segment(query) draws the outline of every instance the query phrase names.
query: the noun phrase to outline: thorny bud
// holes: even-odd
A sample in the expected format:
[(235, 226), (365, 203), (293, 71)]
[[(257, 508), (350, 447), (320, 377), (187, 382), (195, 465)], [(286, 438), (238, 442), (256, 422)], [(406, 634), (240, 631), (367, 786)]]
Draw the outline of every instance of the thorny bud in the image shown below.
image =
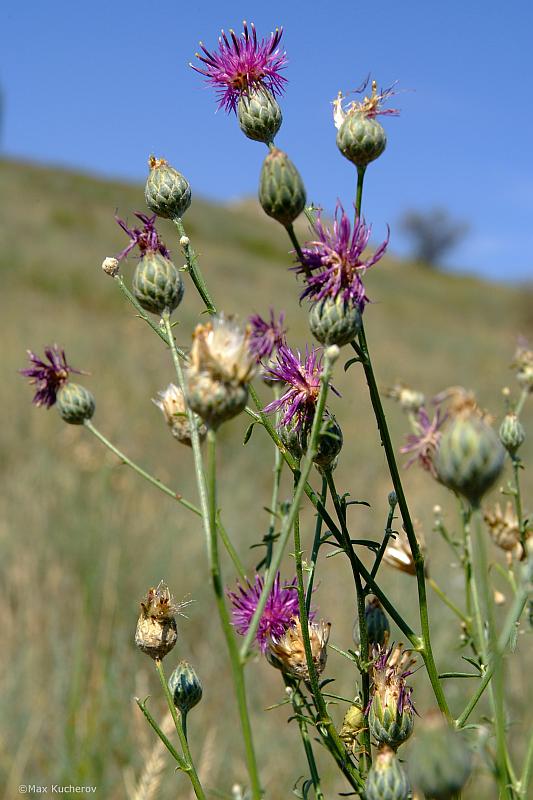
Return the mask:
[(102, 263), (102, 269), (104, 272), (114, 278), (119, 273), (120, 269), (119, 260), (113, 257), (106, 257)]
[(137, 625), (135, 636), (135, 642), (138, 648), (155, 660), (161, 660), (172, 650), (176, 643), (178, 635), (175, 615), (178, 608), (166, 584), (161, 580), (157, 587), (148, 589), (146, 596), (140, 604), (141, 610)]
[(305, 188), (301, 176), (285, 152), (273, 147), (265, 159), (261, 171), (259, 185), (259, 201), (265, 213), (286, 227), (292, 224), (304, 209), (306, 200)]
[(413, 741), (409, 766), (409, 773), (414, 787), (423, 792), (424, 796), (436, 800), (450, 800), (457, 795), (469, 778), (472, 768), (472, 758), (470, 749), (461, 732), (454, 729), (449, 725), (440, 712), (435, 710), (422, 721), (418, 732)]
[(259, 87), (241, 95), (237, 107), (237, 113), (240, 127), (244, 134), (250, 139), (268, 144), (272, 143), (282, 123), (282, 113), (279, 105), (270, 91), (264, 87)]
[(352, 301), (346, 300), (341, 293), (335, 298), (328, 296), (315, 302), (311, 306), (309, 314), (309, 323), (310, 329), (315, 338), (323, 345), (336, 345), (340, 347), (349, 343), (356, 337), (361, 325), (361, 315), (358, 305)]
[(365, 794), (365, 800), (408, 800), (411, 796), (410, 785), (407, 776), (398, 759), (393, 749), (387, 746), (381, 746), (366, 779)]
[(168, 164), (167, 160), (150, 155), (149, 162), (150, 172), (145, 187), (145, 197), (148, 207), (160, 217), (172, 219), (181, 218), (190, 206), (191, 200), (191, 187), (184, 176)]
[(511, 412), (504, 417), (499, 430), (499, 437), (501, 442), (509, 454), (514, 457), (525, 440), (526, 436), (524, 428), (520, 421), (515, 413)]
[(197, 325), (193, 335), (193, 343), (190, 356), (190, 364), (187, 374), (187, 397), (190, 407), (210, 426), (214, 428), (241, 412), (246, 405), (248, 394), (248, 384), (256, 370), (256, 363), (249, 347), (250, 329), (241, 327), (233, 318), (219, 315), (204, 325)]
[(389, 648), (379, 646), (374, 649), (374, 662), (372, 668), (372, 698), (368, 713), (369, 726), (372, 734), (378, 741), (396, 749), (411, 735), (414, 723), (414, 709), (411, 699), (411, 688), (406, 685), (406, 678), (413, 673), (411, 669), (415, 662), (410, 651), (402, 651), (402, 644)]
[[(309, 672), (306, 660), (301, 622), (298, 618), (294, 618), (292, 625), (287, 629), (283, 636), (271, 639), (266, 654), (268, 661), (283, 672), (298, 679), (309, 680)], [(310, 622), (308, 626), (312, 657), (317, 674), (321, 675), (325, 667), (327, 658), (327, 644), (330, 632), (331, 624), (322, 620), (318, 623)]]
[(91, 419), (95, 411), (95, 399), (91, 392), (84, 387), (77, 383), (69, 382), (62, 386), (57, 394), (57, 408), (62, 419), (69, 424), (81, 425), (87, 420)]
[[(180, 442), (189, 446), (192, 445), (191, 432), (185, 400), (181, 389), (171, 382), (165, 390), (158, 392), (157, 397), (151, 401), (161, 410), (167, 424), (170, 428), (174, 437)], [(198, 418), (198, 433), (201, 439), (205, 438), (207, 430), (204, 424)]]
[(454, 417), (440, 439), (435, 459), (435, 466), (438, 478), (444, 485), (461, 495), (474, 507), (478, 505), (482, 497), (491, 487), (499, 476), (503, 467), (505, 452), (494, 431), (474, 408), (465, 408)]
[(193, 667), (187, 661), (182, 660), (175, 669), (168, 680), (168, 686), (175, 706), (179, 709), (180, 713), (184, 716), (195, 706), (199, 703), (202, 698), (203, 690), (202, 685)]

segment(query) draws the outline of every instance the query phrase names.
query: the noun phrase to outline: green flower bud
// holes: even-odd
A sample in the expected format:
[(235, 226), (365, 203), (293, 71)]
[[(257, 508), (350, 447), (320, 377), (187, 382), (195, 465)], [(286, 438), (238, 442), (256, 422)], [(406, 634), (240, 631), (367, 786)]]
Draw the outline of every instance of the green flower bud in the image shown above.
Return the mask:
[(343, 435), (340, 427), (332, 415), (327, 414), (320, 433), (318, 437), (318, 442), (317, 451), (313, 459), (313, 463), (319, 467), (325, 468), (329, 467), (339, 454), (342, 448), (343, 442)]
[(496, 481), (502, 470), (505, 452), (492, 428), (475, 412), (459, 414), (451, 423), (440, 440), (435, 459), (435, 466), (438, 478), (444, 485), (466, 498), (473, 506), (477, 506), (483, 496)]
[(265, 159), (261, 170), (259, 186), (259, 200), (265, 213), (285, 226), (292, 224), (305, 207), (306, 195), (304, 184), (296, 168), (284, 152), (274, 147)]
[(385, 645), (390, 631), (390, 627), (388, 619), (377, 597), (372, 597), (367, 600), (365, 611), (365, 619), (369, 646), (372, 647), (376, 645)]
[(190, 408), (210, 427), (216, 429), (221, 423), (230, 419), (242, 412), (246, 406), (248, 398), (248, 388), (247, 384), (222, 381), (215, 378), (207, 372), (195, 372), (189, 371), (187, 389), (187, 398)]
[(399, 644), (389, 650), (384, 646), (374, 647), (375, 658), (372, 668), (372, 699), (368, 714), (368, 721), (371, 733), (380, 742), (396, 749), (411, 736), (414, 723), (414, 710), (411, 698), (411, 688), (406, 685), (406, 679), (411, 673), (415, 660), (409, 651), (402, 651), (402, 646)]
[(203, 692), (202, 685), (193, 667), (187, 661), (181, 661), (171, 675), (168, 681), (168, 686), (175, 706), (178, 708), (182, 715), (186, 715), (190, 710), (200, 702)]
[(189, 207), (191, 202), (191, 192), (190, 185), (184, 176), (168, 164), (166, 160), (156, 158), (152, 155), (149, 160), (150, 172), (145, 187), (145, 197), (148, 207), (160, 217), (172, 219), (182, 217)]
[(304, 444), (302, 440), (301, 432), (297, 426), (292, 424), (279, 428), (279, 434), (282, 441), (288, 451), (295, 459), (300, 460), (305, 454)]
[(462, 734), (448, 725), (440, 713), (436, 712), (421, 724), (420, 733), (414, 739), (409, 762), (409, 773), (414, 787), (423, 792), (425, 797), (435, 800), (451, 800), (462, 788), (468, 779), (472, 769), (472, 759), (471, 752)]
[(95, 401), (93, 395), (84, 387), (78, 384), (71, 382), (67, 382), (59, 391), (57, 395), (57, 408), (62, 419), (69, 424), (81, 425), (86, 420), (90, 420), (94, 414), (95, 408)]
[(133, 279), (133, 294), (144, 309), (155, 314), (161, 315), (166, 310), (173, 311), (182, 300), (184, 292), (184, 284), (180, 275), (173, 263), (157, 251), (147, 251), (137, 265)]
[(368, 774), (365, 789), (365, 800), (407, 800), (411, 796), (408, 778), (393, 750), (387, 747), (381, 747)]
[(266, 88), (262, 87), (241, 96), (239, 100), (237, 110), (240, 127), (244, 134), (250, 139), (268, 144), (272, 142), (282, 123), (282, 113), (279, 105), (271, 93)]
[(371, 703), (368, 716), (370, 731), (379, 743), (384, 743), (395, 749), (408, 739), (413, 730), (414, 722), (413, 711), (409, 708), (405, 708), (400, 712), (397, 702), (385, 703), (379, 694), (375, 694)]
[(382, 154), (386, 146), (387, 138), (384, 129), (376, 119), (368, 116), (361, 112), (352, 112), (347, 114), (338, 131), (336, 140), (338, 148), (347, 159), (359, 167), (365, 167)]
[(505, 417), (499, 429), (499, 437), (501, 442), (510, 455), (514, 456), (525, 440), (526, 437), (524, 428), (515, 413), (508, 413)]
[(336, 298), (326, 297), (312, 304), (309, 315), (309, 323), (311, 331), (315, 337), (321, 344), (342, 346), (349, 343), (356, 337), (361, 325), (361, 315), (358, 306), (349, 301), (344, 300), (340, 293)]

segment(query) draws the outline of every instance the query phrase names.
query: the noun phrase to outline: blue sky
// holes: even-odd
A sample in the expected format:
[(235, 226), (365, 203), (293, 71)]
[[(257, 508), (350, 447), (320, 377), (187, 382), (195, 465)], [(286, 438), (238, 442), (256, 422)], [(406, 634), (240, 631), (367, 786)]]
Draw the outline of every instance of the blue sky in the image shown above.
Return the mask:
[(397, 79), (404, 90), (395, 100), (402, 111), (400, 118), (383, 118), (389, 139), (385, 155), (368, 168), (363, 211), (374, 227), (375, 239), (384, 237), (387, 222), (392, 226), (391, 251), (405, 252), (407, 245), (396, 224), (404, 209), (442, 206), (471, 225), (471, 234), (449, 259), (449, 267), (501, 278), (533, 278), (533, 178), (532, 161), (533, 103), (531, 97), (533, 6), (527, 0), (471, 2), (326, 2), (213, 2), (191, 3), (94, 0), (90, 3), (32, 0), (23, 4), (9, 4), (3, 11), (3, 40), (0, 55), (0, 77), (5, 104), (1, 147), (5, 155), (70, 166), (99, 174), (138, 180), (145, 176), (149, 152), (164, 156), (188, 177), (196, 194), (223, 200), (254, 194), (265, 146), (246, 140), (234, 119), (216, 111), (212, 92), (186, 64), (193, 59), (199, 39), (214, 47), (220, 27), (240, 29), (242, 20), (254, 21), (260, 34), (283, 24), (289, 84), (282, 105), (285, 120), (276, 143), (288, 152), (304, 177), (309, 199), (331, 211), (338, 197), (348, 206), (354, 198), (354, 169), (337, 151), (330, 103), (339, 90), (353, 90), (369, 72), (385, 87)]

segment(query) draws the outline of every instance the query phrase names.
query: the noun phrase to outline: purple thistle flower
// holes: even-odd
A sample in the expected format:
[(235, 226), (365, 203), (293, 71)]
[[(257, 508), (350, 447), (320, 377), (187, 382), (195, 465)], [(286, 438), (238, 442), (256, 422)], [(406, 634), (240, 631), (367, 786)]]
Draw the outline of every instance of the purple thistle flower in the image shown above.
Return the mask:
[(218, 52), (212, 53), (200, 42), (200, 46), (204, 55), (196, 53), (196, 57), (206, 66), (202, 69), (190, 64), (193, 69), (206, 77), (208, 83), (215, 87), (218, 100), (218, 108), (224, 108), (226, 112), (235, 111), (240, 97), (265, 86), (274, 96), (282, 94), (287, 79), (279, 73), (287, 64), (286, 52), (278, 48), (284, 29), (278, 28), (266, 39), (258, 40), (253, 22), (249, 30), (246, 22), (243, 22), (243, 34), (238, 38), (233, 30), (229, 30), (229, 38), (222, 29), (220, 38)]
[[(266, 651), (270, 638), (278, 639), (282, 637), (298, 615), (298, 598), (295, 578), (289, 583), (285, 581), (282, 587), (278, 571), (257, 630), (256, 639), (262, 652)], [(245, 635), (249, 628), (259, 600), (264, 584), (264, 577), (256, 575), (252, 584), (248, 579), (244, 585), (238, 584), (235, 592), (228, 592), (228, 596), (233, 606), (232, 617), (232, 623), (240, 635)]]
[[(276, 363), (266, 368), (265, 377), (273, 381), (283, 381), (290, 387), (280, 398), (273, 401), (262, 410), (266, 413), (283, 409), (283, 414), (279, 423), (280, 427), (293, 423), (298, 428), (309, 426), (312, 422), (320, 388), (322, 369), (322, 359), (319, 349), (306, 347), (304, 362), (299, 351), (293, 352), (286, 344), (282, 344), (278, 350)], [(338, 394), (335, 389), (331, 387), (334, 392)]]
[(436, 472), (433, 461), (434, 456), (438, 446), (439, 441), (442, 435), (440, 430), (447, 416), (442, 416), (439, 408), (437, 408), (433, 421), (430, 421), (429, 416), (425, 408), (421, 407), (418, 412), (416, 424), (417, 432), (407, 435), (407, 444), (400, 449), (401, 454), (410, 453), (414, 455), (405, 463), (405, 468), (410, 467), (414, 462), (418, 461), (422, 467), (436, 478)]
[(318, 239), (306, 243), (302, 250), (303, 257), (294, 270), (305, 276), (306, 287), (299, 298), (309, 297), (314, 301), (320, 300), (328, 296), (334, 298), (341, 294), (345, 300), (357, 304), (362, 312), (368, 299), (361, 277), (368, 269), (379, 261), (385, 253), (389, 240), (389, 230), (386, 240), (378, 247), (373, 256), (365, 260), (361, 257), (368, 244), (371, 233), (371, 226), (367, 226), (364, 221), (357, 217), (352, 231), (350, 221), (339, 200), (336, 207), (333, 228), (328, 228), (323, 225), (320, 212), (317, 217), (314, 227)]
[(125, 221), (115, 216), (116, 221), (130, 238), (130, 242), (116, 257), (119, 261), (127, 257), (130, 252), (137, 246), (140, 250), (141, 258), (148, 252), (158, 252), (163, 256), (167, 258), (170, 256), (170, 252), (163, 243), (155, 227), (156, 215), (150, 216), (140, 212), (134, 212), (135, 216), (143, 223), (143, 227), (130, 229), (126, 225)]
[(85, 374), (69, 365), (66, 360), (65, 351), (55, 345), (44, 348), (45, 357), (49, 363), (40, 359), (36, 354), (29, 350), (27, 352), (31, 364), (29, 368), (19, 370), (20, 374), (30, 379), (30, 384), (36, 386), (36, 391), (32, 402), (38, 407), (42, 406), (49, 408), (55, 404), (58, 391), (67, 381), (70, 373)]
[[(389, 647), (379, 645), (373, 650), (374, 660), (372, 671), (372, 697), (376, 694), (380, 695), (382, 702), (386, 705), (388, 700), (396, 703), (397, 712), (401, 715), (404, 710), (417, 713), (412, 700), (412, 687), (406, 685), (406, 679), (413, 674), (414, 670), (415, 658), (411, 656), (411, 651), (402, 651), (402, 644)], [(372, 698), (365, 712), (367, 714), (372, 702)]]
[(259, 363), (263, 359), (269, 360), (274, 352), (284, 343), (285, 339), (286, 330), (283, 326), (285, 317), (284, 311), (280, 313), (277, 321), (273, 310), (271, 307), (270, 312), (270, 322), (264, 320), (260, 315), (256, 314), (249, 317), (249, 322), (251, 326), (251, 334), (249, 346), (251, 351)]

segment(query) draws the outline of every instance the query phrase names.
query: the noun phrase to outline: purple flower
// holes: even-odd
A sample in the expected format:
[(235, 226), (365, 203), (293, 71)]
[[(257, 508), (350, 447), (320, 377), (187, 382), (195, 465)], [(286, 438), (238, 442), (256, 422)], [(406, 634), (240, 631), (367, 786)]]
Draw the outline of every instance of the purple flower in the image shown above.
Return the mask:
[(284, 311), (280, 313), (277, 321), (273, 310), (271, 307), (270, 312), (270, 322), (265, 321), (260, 315), (256, 314), (249, 317), (249, 321), (251, 328), (250, 349), (258, 362), (264, 359), (269, 360), (274, 352), (284, 343), (285, 339), (286, 330), (283, 326), (285, 317)]
[(400, 449), (400, 453), (412, 453), (412, 456), (405, 465), (406, 469), (418, 460), (422, 467), (436, 478), (436, 472), (433, 461), (434, 455), (437, 449), (441, 434), (440, 430), (446, 418), (442, 416), (438, 408), (432, 422), (430, 421), (429, 416), (425, 408), (421, 407), (418, 412), (417, 419), (415, 423), (417, 431), (407, 436), (407, 444)]
[[(279, 572), (278, 572), (268, 598), (257, 630), (256, 639), (262, 652), (265, 653), (270, 638), (278, 639), (282, 637), (290, 626), (294, 619), (298, 617), (298, 600), (295, 577), (290, 583), (285, 582), (281, 585)], [(227, 592), (233, 606), (232, 617), (232, 623), (240, 635), (245, 635), (249, 628), (259, 600), (264, 584), (264, 577), (256, 575), (253, 583), (247, 580), (244, 586), (238, 583), (236, 592)]]
[(29, 368), (18, 370), (23, 375), (30, 378), (30, 384), (36, 386), (36, 392), (32, 401), (35, 405), (49, 408), (55, 404), (58, 391), (67, 381), (70, 373), (84, 374), (82, 372), (72, 367), (67, 363), (64, 350), (55, 345), (45, 348), (45, 357), (49, 363), (40, 359), (36, 354), (29, 350), (27, 352), (31, 364)]
[[(276, 363), (265, 370), (265, 377), (274, 381), (284, 381), (289, 387), (281, 398), (275, 400), (264, 408), (264, 412), (282, 410), (283, 414), (280, 423), (280, 427), (292, 424), (297, 428), (309, 426), (312, 422), (320, 389), (322, 370), (322, 359), (319, 355), (319, 350), (306, 348), (305, 358), (302, 363), (302, 357), (299, 351), (293, 352), (286, 344), (282, 344), (278, 350)], [(337, 394), (336, 390), (331, 387), (333, 391)]]
[(363, 220), (356, 218), (353, 231), (349, 219), (339, 201), (336, 207), (333, 228), (328, 228), (323, 225), (320, 212), (317, 217), (314, 227), (318, 239), (306, 243), (302, 250), (303, 257), (295, 270), (305, 276), (306, 287), (301, 295), (301, 299), (308, 297), (315, 301), (329, 296), (335, 298), (341, 293), (345, 300), (355, 302), (362, 312), (368, 299), (361, 277), (367, 270), (381, 259), (387, 248), (389, 237), (379, 246), (372, 257), (363, 260), (361, 256), (368, 244), (371, 233), (371, 226), (367, 226)]
[(167, 259), (171, 254), (161, 240), (155, 226), (156, 214), (150, 217), (144, 213), (138, 212), (134, 212), (136, 217), (143, 223), (143, 228), (137, 228), (129, 229), (124, 221), (117, 216), (114, 216), (117, 222), (130, 238), (130, 242), (116, 257), (119, 261), (125, 258), (136, 246), (138, 247), (142, 258), (147, 252), (158, 252)]
[(218, 100), (218, 108), (224, 108), (228, 112), (235, 111), (240, 97), (265, 86), (274, 96), (282, 94), (286, 80), (280, 73), (287, 63), (285, 51), (281, 51), (278, 46), (284, 29), (278, 27), (268, 38), (258, 41), (254, 24), (249, 29), (244, 21), (242, 35), (238, 38), (233, 30), (229, 30), (229, 38), (222, 29), (218, 51), (211, 54), (200, 41), (200, 46), (204, 55), (196, 53), (196, 57), (206, 66), (202, 69), (190, 64), (193, 69), (206, 77), (208, 83), (216, 88)]
[(406, 686), (406, 679), (413, 674), (412, 666), (416, 663), (409, 650), (403, 651), (401, 644), (389, 647), (379, 645), (373, 651), (374, 659), (372, 670), (372, 696), (379, 695), (382, 705), (386, 706), (395, 705), (397, 711), (400, 715), (405, 711), (411, 713), (415, 710), (412, 699), (412, 687)]

